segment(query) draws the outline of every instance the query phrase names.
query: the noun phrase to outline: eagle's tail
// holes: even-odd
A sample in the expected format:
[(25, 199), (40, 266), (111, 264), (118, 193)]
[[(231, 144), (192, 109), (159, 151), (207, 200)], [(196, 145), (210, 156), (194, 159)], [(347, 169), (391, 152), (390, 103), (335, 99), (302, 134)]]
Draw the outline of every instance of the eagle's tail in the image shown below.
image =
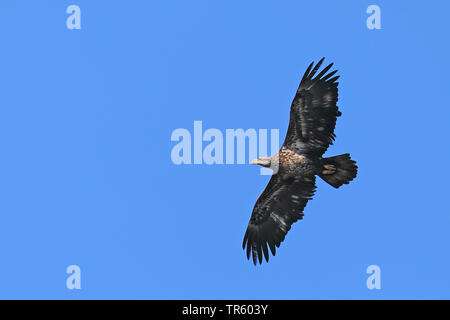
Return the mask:
[(322, 167), (320, 172), (318, 174), (321, 178), (329, 184), (338, 189), (342, 184), (347, 184), (356, 177), (357, 173), (357, 166), (355, 161), (351, 160), (349, 153), (327, 158), (323, 158), (321, 163)]

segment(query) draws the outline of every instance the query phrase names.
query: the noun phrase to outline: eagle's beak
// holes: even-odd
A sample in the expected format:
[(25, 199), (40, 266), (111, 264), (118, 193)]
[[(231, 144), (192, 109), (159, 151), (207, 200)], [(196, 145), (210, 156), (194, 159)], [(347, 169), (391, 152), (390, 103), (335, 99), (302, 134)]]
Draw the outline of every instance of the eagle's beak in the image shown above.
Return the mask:
[(253, 165), (257, 165), (266, 166), (264, 167), (270, 166), (271, 161), (270, 158), (271, 157), (262, 157), (260, 158), (255, 159), (249, 163)]

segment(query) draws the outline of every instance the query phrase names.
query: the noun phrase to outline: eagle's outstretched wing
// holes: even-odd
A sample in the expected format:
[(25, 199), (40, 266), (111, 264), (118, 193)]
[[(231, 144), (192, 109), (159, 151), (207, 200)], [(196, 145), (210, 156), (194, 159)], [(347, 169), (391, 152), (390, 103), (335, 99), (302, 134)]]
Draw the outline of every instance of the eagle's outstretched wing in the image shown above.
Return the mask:
[(327, 73), (334, 64), (330, 64), (315, 76), (323, 62), (323, 57), (314, 67), (314, 62), (310, 64), (302, 79), (291, 106), (290, 113), (290, 121), (286, 137), (283, 146), (302, 154), (313, 154), (317, 156), (321, 156), (333, 142), (335, 137), (334, 132), (337, 117), (341, 115), (336, 104), (338, 100), (338, 82), (335, 81), (340, 77), (335, 75), (337, 70)]
[(311, 177), (310, 181), (305, 181), (293, 179), (289, 181), (284, 181), (277, 175), (273, 175), (266, 188), (256, 202), (243, 241), (243, 248), (247, 248), (247, 257), (249, 260), (251, 253), (255, 266), (258, 260), (261, 265), (263, 253), (267, 262), (269, 259), (268, 246), (274, 256), (277, 248), (284, 239), (292, 224), (303, 217), (303, 210), (310, 198), (311, 200), (315, 190), (315, 177)]

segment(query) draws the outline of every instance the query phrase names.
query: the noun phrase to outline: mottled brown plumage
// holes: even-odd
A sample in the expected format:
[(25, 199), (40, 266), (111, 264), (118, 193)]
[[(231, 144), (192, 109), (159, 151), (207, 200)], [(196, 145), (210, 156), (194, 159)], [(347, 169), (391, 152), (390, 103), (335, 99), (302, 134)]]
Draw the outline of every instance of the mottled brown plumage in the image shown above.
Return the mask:
[(335, 138), (334, 131), (337, 119), (341, 114), (336, 104), (338, 100), (338, 81), (337, 70), (327, 73), (331, 68), (333, 64), (329, 65), (316, 75), (324, 59), (321, 59), (317, 65), (310, 64), (302, 79), (291, 106), (289, 126), (284, 143), (279, 152), (271, 157), (262, 157), (253, 161), (252, 164), (257, 164), (273, 169), (273, 174), (267, 186), (256, 202), (244, 237), (243, 246), (247, 253), (247, 259), (252, 256), (254, 264), (261, 263), (263, 256), (269, 262), (269, 248), (274, 256), (277, 249), (285, 238), (293, 223), (303, 218), (303, 211), (307, 203), (313, 196), (316, 188), (315, 183), (315, 176), (317, 175), (336, 188), (351, 181), (357, 175), (357, 167), (355, 161), (351, 160), (349, 154), (345, 154), (328, 158), (321, 157)]

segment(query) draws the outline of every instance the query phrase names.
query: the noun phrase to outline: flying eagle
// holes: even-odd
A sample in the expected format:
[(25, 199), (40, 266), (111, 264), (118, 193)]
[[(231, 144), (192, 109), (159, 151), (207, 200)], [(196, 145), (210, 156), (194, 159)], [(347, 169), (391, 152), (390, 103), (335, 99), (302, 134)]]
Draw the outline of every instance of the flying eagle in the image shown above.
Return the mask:
[(274, 173), (265, 189), (256, 201), (243, 241), (243, 248), (246, 252), (248, 260), (252, 256), (254, 264), (262, 263), (263, 254), (266, 261), (269, 262), (269, 248), (274, 256), (277, 248), (285, 238), (293, 223), (303, 218), (303, 211), (308, 201), (313, 197), (316, 188), (315, 179), (316, 174), (333, 187), (338, 189), (342, 184), (347, 184), (357, 176), (356, 162), (351, 159), (349, 154), (344, 154), (324, 159), (323, 155), (329, 146), (333, 144), (335, 137), (334, 131), (337, 117), (342, 116), (336, 104), (338, 100), (338, 81), (337, 70), (327, 73), (332, 68), (333, 62), (316, 75), (325, 59), (323, 58), (314, 66), (312, 62), (305, 72), (290, 108), (290, 118), (288, 130), (284, 143), (278, 153), (271, 157), (261, 157), (251, 162), (272, 169)]

